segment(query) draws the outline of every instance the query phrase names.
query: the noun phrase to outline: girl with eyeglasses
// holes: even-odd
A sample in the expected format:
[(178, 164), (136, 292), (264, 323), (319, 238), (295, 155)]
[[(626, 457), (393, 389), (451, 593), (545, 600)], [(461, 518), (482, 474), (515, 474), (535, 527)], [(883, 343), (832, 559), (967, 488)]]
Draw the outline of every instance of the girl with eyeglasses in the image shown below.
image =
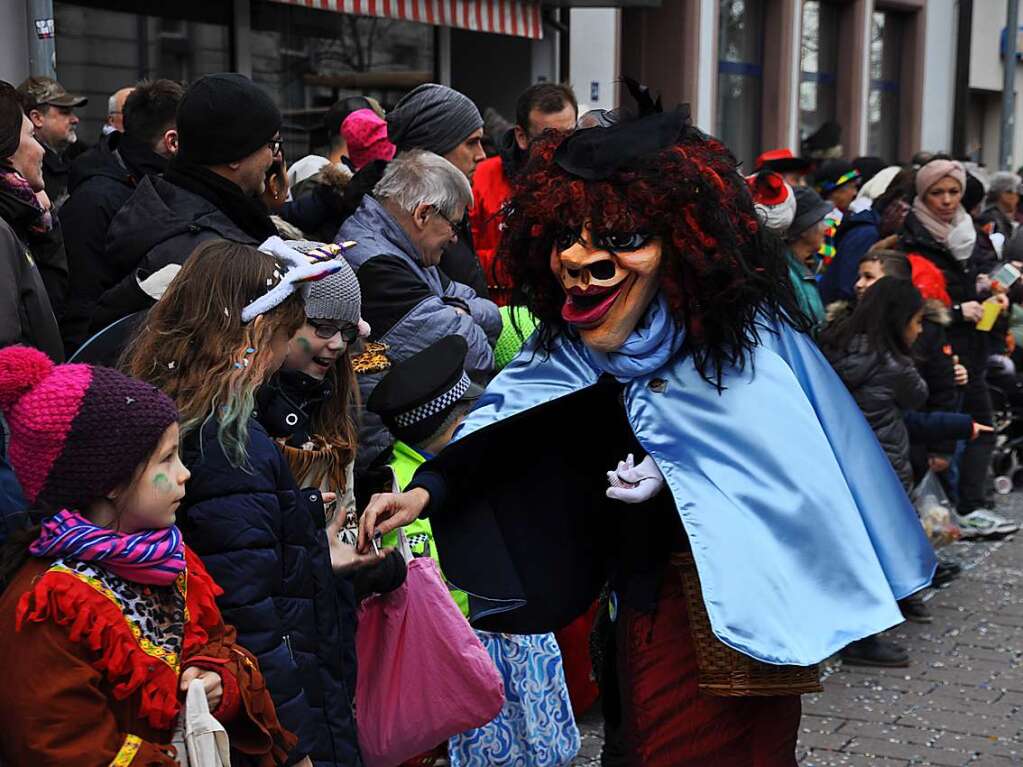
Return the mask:
[(258, 419), (278, 443), (299, 485), (336, 494), (337, 502), (326, 509), (326, 525), (337, 531), (342, 545), (332, 553), (337, 571), (352, 575), (356, 600), (370, 592), (387, 591), (400, 585), (405, 574), (401, 556), (389, 556), (382, 564), (374, 554), (360, 556), (356, 553), (357, 519), (353, 472), (358, 432), (352, 412), (358, 393), (352, 362), (352, 346), (369, 332), (369, 326), (361, 318), (361, 294), (355, 274), (340, 255), (341, 246), (305, 241), (290, 241), (286, 244), (313, 261), (339, 259), (342, 270), (305, 286), (305, 322), (290, 340), (284, 364), (258, 395)]

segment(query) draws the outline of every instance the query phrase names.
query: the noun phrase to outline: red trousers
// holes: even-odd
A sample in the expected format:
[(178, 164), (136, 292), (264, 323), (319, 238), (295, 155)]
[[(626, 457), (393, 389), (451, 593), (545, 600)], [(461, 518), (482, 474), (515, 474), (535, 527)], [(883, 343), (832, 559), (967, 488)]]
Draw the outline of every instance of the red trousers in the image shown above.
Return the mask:
[(599, 696), (599, 690), (593, 677), (589, 640), (598, 607), (595, 603), (589, 610), (566, 627), (556, 632), (555, 637), (562, 655), (562, 663), (574, 715), (577, 719), (582, 717), (593, 705)]
[(696, 656), (688, 625), (688, 614), (680, 578), (674, 568), (668, 568), (654, 615), (650, 615), (622, 608), (617, 627), (618, 674), (622, 700), (624, 744), (635, 767), (796, 767), (795, 751), (801, 714), (800, 697), (718, 697), (698, 692)]

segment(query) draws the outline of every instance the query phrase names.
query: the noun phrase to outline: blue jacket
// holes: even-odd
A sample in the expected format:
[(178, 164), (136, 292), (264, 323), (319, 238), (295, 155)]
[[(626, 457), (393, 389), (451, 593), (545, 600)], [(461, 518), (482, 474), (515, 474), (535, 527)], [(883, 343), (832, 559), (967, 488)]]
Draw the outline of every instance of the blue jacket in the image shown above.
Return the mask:
[[(356, 212), (341, 226), (336, 242), (355, 241), (356, 245), (344, 253), (356, 274), (362, 294), (362, 315), (372, 328), (371, 340), (389, 345), (387, 355), (393, 364), (399, 363), (448, 335), (461, 335), (469, 346), (464, 366), (467, 373), (477, 381), (485, 381), (494, 368), (493, 345), (502, 331), (502, 321), (497, 306), (488, 299), (480, 298), (472, 288), (451, 279), (436, 266), (425, 267), (420, 262), (421, 256), (402, 228), (379, 202), (367, 195)], [(385, 451), (393, 441), (379, 417), (363, 409), (360, 420), (358, 467), (364, 467)], [(366, 402), (384, 373), (358, 376), (362, 401)]]
[(825, 305), (838, 300), (855, 300), (854, 286), (858, 278), (858, 269), (860, 261), (867, 252), (880, 238), (880, 215), (870, 208), (845, 217), (835, 236), (836, 257), (822, 276), (820, 283), (820, 293)]
[(972, 437), (973, 429), (973, 420), (970, 415), (961, 413), (936, 411), (905, 411), (902, 416), (912, 442), (929, 443), (964, 440), (968, 440)]
[(187, 543), (198, 554), (224, 593), (218, 600), (225, 622), (238, 628), (238, 641), (258, 657), (282, 724), (299, 737), (299, 744), (289, 756), (289, 765), (308, 755), (317, 767), (361, 765), (353, 715), (354, 667), (341, 657), (345, 634), (355, 630), (343, 620), (345, 583), (332, 573), (319, 491), (298, 489), (282, 454), (261, 425), (251, 418), (248, 425), (248, 469), (233, 468), (217, 440), (217, 423), (211, 423), (185, 442), (185, 462), (192, 473), (177, 521)]

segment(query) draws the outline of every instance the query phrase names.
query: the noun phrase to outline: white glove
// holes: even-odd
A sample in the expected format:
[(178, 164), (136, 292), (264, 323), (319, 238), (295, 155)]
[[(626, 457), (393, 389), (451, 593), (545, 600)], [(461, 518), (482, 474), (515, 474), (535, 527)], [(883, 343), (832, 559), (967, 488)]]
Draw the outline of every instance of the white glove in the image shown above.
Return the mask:
[(616, 470), (607, 472), (609, 487), (605, 494), (612, 499), (631, 504), (641, 503), (655, 496), (664, 486), (664, 478), (651, 456), (644, 458), (638, 466), (634, 465), (634, 455), (629, 453), (625, 461), (619, 462)]

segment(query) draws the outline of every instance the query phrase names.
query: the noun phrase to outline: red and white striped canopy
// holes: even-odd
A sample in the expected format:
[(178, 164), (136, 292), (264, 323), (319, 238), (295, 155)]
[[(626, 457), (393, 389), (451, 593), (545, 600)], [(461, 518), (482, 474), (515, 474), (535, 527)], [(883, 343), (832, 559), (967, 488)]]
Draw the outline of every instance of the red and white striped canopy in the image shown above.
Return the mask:
[(273, 0), (281, 3), (336, 12), (396, 19), (538, 39), (542, 38), (542, 26), (539, 2), (527, 0)]

